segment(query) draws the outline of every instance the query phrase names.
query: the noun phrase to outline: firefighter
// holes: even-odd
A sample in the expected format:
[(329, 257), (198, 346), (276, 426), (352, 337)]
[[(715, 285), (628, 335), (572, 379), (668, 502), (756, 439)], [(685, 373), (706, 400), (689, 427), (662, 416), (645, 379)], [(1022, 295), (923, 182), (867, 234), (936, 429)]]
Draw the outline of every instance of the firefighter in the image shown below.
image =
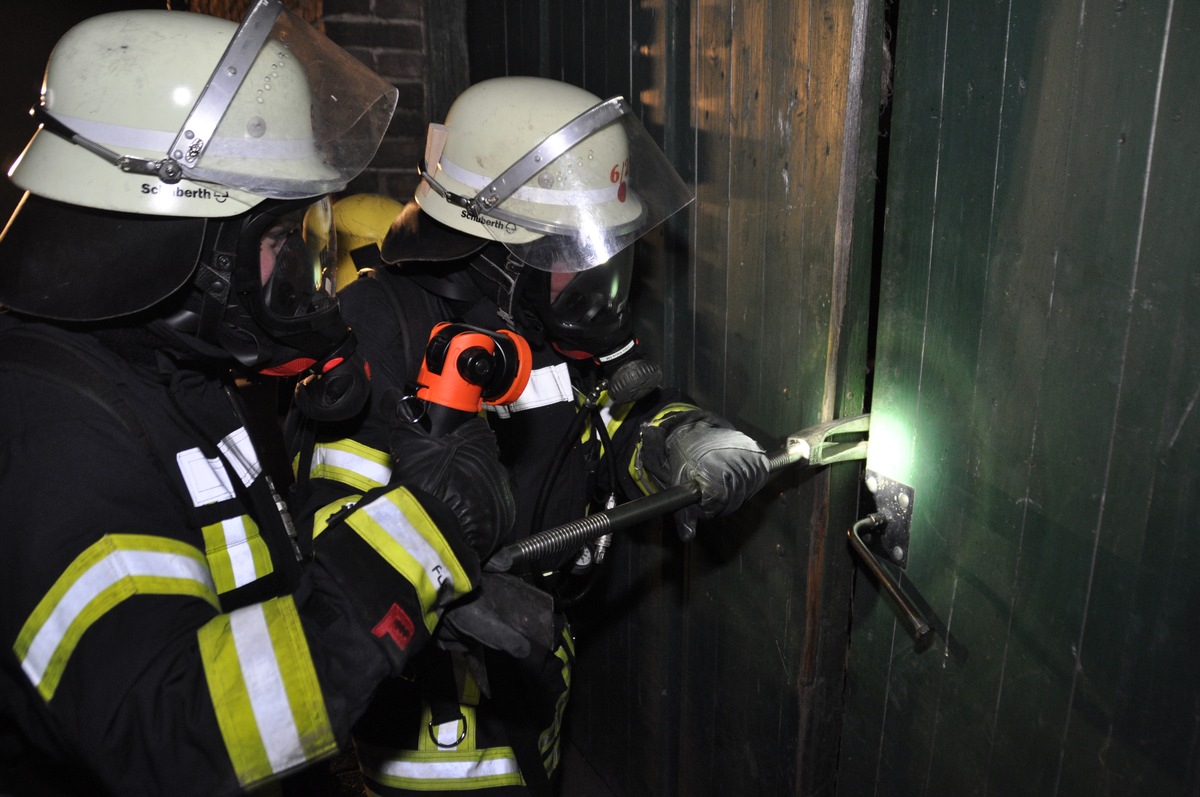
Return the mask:
[(352, 416), (366, 401), (369, 374), (334, 296), (330, 192), (341, 190), (372, 158), (394, 110), (397, 91), (273, 0), (256, 0), (241, 25), (194, 13), (160, 10), (118, 12), (89, 19), (66, 33), (51, 54), (36, 115), (40, 125), (10, 175), (26, 192), (0, 240), (0, 605), (0, 793), (19, 795), (228, 795), (273, 782), (336, 753), (375, 690), (427, 642), (445, 605), (473, 590), (489, 540), (512, 520), (512, 500), (487, 427), (464, 426), (453, 440), (461, 455), (421, 490), (392, 480), (362, 495), (345, 495), (312, 525), (294, 524), (250, 431), (232, 375), (311, 373), (296, 400), (307, 412), (326, 419)]
[[(769, 465), (761, 446), (726, 422), (660, 385), (661, 370), (641, 355), (628, 302), (635, 240), (691, 201), (690, 192), (622, 99), (605, 101), (577, 87), (541, 78), (507, 77), (477, 83), (455, 100), (444, 123), (431, 125), (416, 200), (402, 206), (384, 197), (359, 197), (336, 204), (335, 215), (362, 214), (362, 223), (342, 222), (346, 228), (365, 229), (390, 207), (399, 211), (378, 246), (364, 245), (352, 252), (357, 265), (371, 267), (344, 293), (343, 308), (376, 372), (370, 409), (355, 419), (315, 431), (307, 487), (318, 507), (342, 492), (364, 489), (388, 480), (397, 436), (419, 444), (427, 434), (413, 387), (433, 325), (448, 320), (478, 328), (515, 330), (531, 344), (532, 372), (529, 385), (514, 403), (487, 408), (517, 501), (517, 521), (507, 542), (580, 517), (590, 510), (690, 479), (703, 483), (703, 501), (678, 514), (680, 536), (691, 539), (698, 520), (731, 512), (764, 483)], [(530, 581), (550, 597), (551, 634), (544, 633), (537, 602), (512, 576), (485, 575), (480, 592), (448, 609), (434, 644), (419, 655), (407, 680), (388, 682), (354, 734), (368, 791), (385, 795), (427, 793), (550, 794), (559, 775), (559, 740), (575, 651), (564, 611), (588, 589), (606, 549), (603, 541), (585, 547)]]

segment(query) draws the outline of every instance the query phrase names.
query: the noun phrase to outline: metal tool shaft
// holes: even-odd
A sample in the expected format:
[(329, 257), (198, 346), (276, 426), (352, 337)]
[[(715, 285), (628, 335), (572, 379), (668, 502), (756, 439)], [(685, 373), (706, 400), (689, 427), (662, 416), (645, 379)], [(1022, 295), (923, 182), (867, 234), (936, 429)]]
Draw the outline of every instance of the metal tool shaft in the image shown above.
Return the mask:
[[(530, 563), (550, 559), (573, 551), (584, 543), (614, 531), (626, 528), (699, 502), (701, 498), (701, 486), (692, 480), (527, 537), (500, 550), (484, 566), (489, 572), (507, 572)], [(834, 443), (827, 441), (831, 435), (846, 432), (865, 432), (869, 427), (869, 414), (825, 423), (790, 436), (785, 446), (768, 454), (768, 467), (771, 474), (791, 465), (802, 463), (818, 465), (863, 458), (866, 450), (865, 440), (852, 443)]]

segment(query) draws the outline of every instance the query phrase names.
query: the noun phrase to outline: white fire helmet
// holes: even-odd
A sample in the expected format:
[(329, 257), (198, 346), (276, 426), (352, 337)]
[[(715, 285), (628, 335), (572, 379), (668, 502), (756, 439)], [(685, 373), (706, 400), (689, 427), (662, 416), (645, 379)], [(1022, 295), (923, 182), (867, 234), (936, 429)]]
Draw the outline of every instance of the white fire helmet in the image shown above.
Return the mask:
[(473, 236), (501, 241), (522, 262), (546, 271), (574, 272), (600, 265), (687, 204), (694, 197), (622, 97), (604, 101), (582, 89), (559, 81), (530, 77), (502, 77), (475, 84), (455, 100), (443, 124), (431, 124), (416, 199), (423, 211), (442, 223)]
[(57, 44), (47, 65), (40, 106), (33, 111), (42, 124), (10, 172), (14, 184), (34, 194), (73, 205), (155, 216), (222, 218), (242, 213), (268, 198), (289, 199), (319, 196), (343, 189), (374, 155), (396, 105), (397, 90), (274, 0), (256, 0), (241, 25), (206, 15), (162, 10), (123, 11), (100, 15), (76, 25)]

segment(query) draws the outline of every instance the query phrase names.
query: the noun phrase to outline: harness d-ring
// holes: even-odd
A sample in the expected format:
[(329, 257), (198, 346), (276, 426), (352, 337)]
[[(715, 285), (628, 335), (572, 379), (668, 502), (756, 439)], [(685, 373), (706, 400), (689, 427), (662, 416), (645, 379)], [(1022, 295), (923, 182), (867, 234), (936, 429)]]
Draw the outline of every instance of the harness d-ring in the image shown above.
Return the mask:
[(457, 739), (453, 742), (448, 744), (444, 744), (440, 742), (434, 730), (435, 724), (431, 718), (428, 724), (428, 731), (431, 741), (439, 747), (446, 748), (456, 747), (464, 740), (467, 734), (467, 723), (466, 718), (461, 712), (457, 721), (461, 723), (462, 730)]

